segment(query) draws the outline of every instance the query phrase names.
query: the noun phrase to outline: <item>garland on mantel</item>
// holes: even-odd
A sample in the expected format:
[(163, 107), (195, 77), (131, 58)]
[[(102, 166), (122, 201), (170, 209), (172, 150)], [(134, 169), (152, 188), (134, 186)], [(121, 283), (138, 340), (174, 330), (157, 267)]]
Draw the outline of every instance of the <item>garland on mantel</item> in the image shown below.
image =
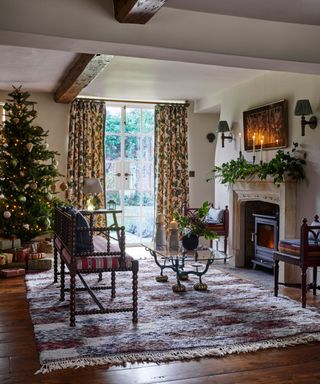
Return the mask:
[(224, 163), (220, 166), (214, 166), (212, 172), (214, 173), (214, 177), (219, 178), (222, 184), (232, 184), (239, 180), (243, 180), (255, 176), (261, 180), (265, 180), (269, 176), (273, 178), (273, 182), (278, 186), (284, 181), (285, 176), (289, 176), (292, 180), (299, 181), (305, 179), (306, 152), (303, 154), (303, 158), (298, 157), (298, 150), (297, 152), (298, 143), (294, 143), (291, 152), (285, 152), (282, 150), (278, 150), (274, 158), (269, 163), (253, 164), (242, 158)]

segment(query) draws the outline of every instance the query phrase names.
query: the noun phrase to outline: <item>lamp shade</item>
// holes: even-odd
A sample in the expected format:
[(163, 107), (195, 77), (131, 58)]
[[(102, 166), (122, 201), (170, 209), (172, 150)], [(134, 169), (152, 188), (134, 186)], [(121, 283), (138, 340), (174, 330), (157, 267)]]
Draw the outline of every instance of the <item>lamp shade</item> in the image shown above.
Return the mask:
[(99, 178), (86, 178), (84, 179), (83, 192), (84, 194), (88, 194), (93, 193), (91, 194), (100, 193), (103, 191), (101, 183)]
[(223, 120), (222, 120), (220, 121), (219, 121), (218, 125), (217, 132), (221, 133), (230, 131), (230, 129), (227, 121)]
[(296, 116), (309, 115), (313, 113), (312, 110), (310, 103), (308, 99), (297, 100), (294, 113)]

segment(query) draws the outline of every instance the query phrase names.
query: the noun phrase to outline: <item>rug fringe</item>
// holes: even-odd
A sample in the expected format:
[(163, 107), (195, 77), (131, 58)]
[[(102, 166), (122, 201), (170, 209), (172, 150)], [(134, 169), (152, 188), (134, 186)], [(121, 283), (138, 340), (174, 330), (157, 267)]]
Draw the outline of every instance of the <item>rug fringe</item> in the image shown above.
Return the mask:
[(213, 348), (198, 348), (183, 350), (178, 350), (163, 352), (148, 352), (132, 354), (123, 354), (114, 356), (96, 357), (86, 357), (53, 362), (44, 363), (39, 370), (35, 372), (35, 375), (40, 373), (45, 374), (56, 370), (60, 370), (68, 368), (72, 368), (77, 369), (82, 367), (108, 364), (115, 365), (124, 365), (127, 363), (134, 363), (149, 362), (160, 363), (172, 361), (195, 359), (205, 357), (222, 357), (228, 354), (254, 352), (261, 349), (278, 348), (282, 348), (301, 344), (305, 344), (317, 341), (320, 341), (320, 332), (311, 334), (303, 334), (286, 338), (239, 344), (238, 345)]

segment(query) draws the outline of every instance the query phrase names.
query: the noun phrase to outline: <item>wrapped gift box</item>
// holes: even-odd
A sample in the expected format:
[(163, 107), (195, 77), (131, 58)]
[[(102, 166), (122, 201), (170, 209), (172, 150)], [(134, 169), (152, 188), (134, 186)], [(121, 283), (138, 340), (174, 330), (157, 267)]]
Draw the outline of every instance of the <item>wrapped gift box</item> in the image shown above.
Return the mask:
[(4, 269), (0, 270), (0, 275), (4, 277), (10, 277), (21, 276), (25, 275), (25, 269), (21, 268), (7, 268), (9, 269)]
[(37, 251), (40, 252), (49, 253), (53, 253), (53, 245), (51, 241), (42, 241), (38, 243)]
[(12, 263), (13, 258), (13, 254), (9, 253), (4, 253), (0, 254), (0, 265), (4, 265)]
[(6, 253), (9, 253), (13, 255), (13, 261), (18, 262), (25, 262), (27, 259), (28, 255), (30, 252), (30, 248), (26, 248), (20, 247), (22, 248), (18, 248), (10, 249), (6, 250)]
[(0, 263), (0, 270), (4, 269), (13, 268), (21, 268), (25, 269), (26, 267), (26, 262), (11, 262), (13, 263), (2, 265)]
[(9, 238), (6, 238), (0, 237), (0, 250), (10, 249), (11, 248), (21, 247), (21, 240), (17, 238), (13, 240)]
[(31, 270), (50, 270), (52, 267), (52, 259), (50, 258), (43, 258), (41, 259), (29, 260), (28, 265), (28, 269)]
[(28, 254), (28, 260), (35, 260), (42, 259), (46, 257), (46, 253), (42, 252), (32, 252)]

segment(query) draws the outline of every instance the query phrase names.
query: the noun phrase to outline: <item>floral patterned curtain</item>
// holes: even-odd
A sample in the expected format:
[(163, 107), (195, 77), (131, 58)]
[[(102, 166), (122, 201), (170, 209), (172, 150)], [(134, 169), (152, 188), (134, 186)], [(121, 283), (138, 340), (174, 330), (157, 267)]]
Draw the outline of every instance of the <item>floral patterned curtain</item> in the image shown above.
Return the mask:
[(167, 227), (172, 218), (174, 211), (182, 213), (185, 205), (189, 203), (189, 187), (188, 164), (188, 149), (187, 132), (188, 128), (187, 115), (187, 109), (185, 105), (156, 105), (155, 110), (155, 144), (154, 149), (156, 201), (156, 213), (162, 213), (165, 215)]
[[(99, 178), (104, 189), (104, 137), (105, 115), (105, 103), (87, 100), (76, 99), (71, 106), (69, 128), (68, 157), (67, 172), (68, 188), (67, 199), (81, 209), (84, 208), (87, 197), (83, 193), (84, 178), (94, 177)], [(102, 203), (102, 207), (105, 207), (105, 197), (103, 192), (99, 196)]]

